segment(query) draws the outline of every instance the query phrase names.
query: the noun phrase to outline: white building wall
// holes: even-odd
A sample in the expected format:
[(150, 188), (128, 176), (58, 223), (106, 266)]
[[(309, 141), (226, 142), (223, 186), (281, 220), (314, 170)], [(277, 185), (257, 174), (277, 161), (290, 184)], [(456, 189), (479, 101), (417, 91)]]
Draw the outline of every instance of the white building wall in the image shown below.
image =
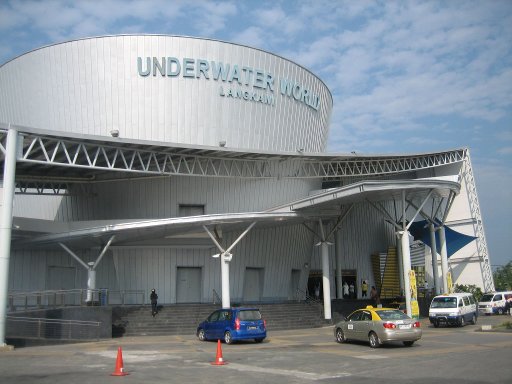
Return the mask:
[[(302, 148), (309, 152), (319, 152), (325, 149), (333, 98), (323, 82), (306, 69), (286, 59), (254, 48), (212, 40), (172, 36), (124, 35), (77, 40), (36, 49), (0, 66), (0, 122), (81, 134), (109, 136), (112, 129), (118, 129), (122, 138), (218, 146), (220, 141), (226, 141), (226, 147), (276, 151), (293, 151)], [(198, 77), (184, 77), (184, 58), (199, 59), (226, 65), (250, 68), (268, 73), (274, 78), (274, 91), (255, 87), (251, 84), (214, 80), (210, 68), (208, 80), (200, 72)], [(180, 60), (182, 67), (180, 76), (139, 75), (137, 59), (174, 57)], [(306, 105), (301, 98), (281, 94), (280, 83), (284, 78), (320, 97), (318, 110)], [(236, 97), (221, 96), (221, 87), (225, 95), (231, 88), (273, 96), (275, 103), (271, 105)]]

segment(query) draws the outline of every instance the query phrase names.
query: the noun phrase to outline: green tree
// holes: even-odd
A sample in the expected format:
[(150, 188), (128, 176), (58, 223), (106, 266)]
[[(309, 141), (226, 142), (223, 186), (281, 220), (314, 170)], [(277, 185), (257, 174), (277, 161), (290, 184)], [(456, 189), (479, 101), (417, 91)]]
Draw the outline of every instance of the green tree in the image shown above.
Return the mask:
[(505, 266), (497, 268), (493, 274), (494, 282), (496, 290), (512, 290), (512, 260), (505, 265)]
[(477, 285), (461, 285), (457, 284), (455, 287), (455, 291), (458, 292), (467, 292), (472, 294), (477, 301), (480, 301), (480, 299), (483, 295), (481, 288), (476, 286)]

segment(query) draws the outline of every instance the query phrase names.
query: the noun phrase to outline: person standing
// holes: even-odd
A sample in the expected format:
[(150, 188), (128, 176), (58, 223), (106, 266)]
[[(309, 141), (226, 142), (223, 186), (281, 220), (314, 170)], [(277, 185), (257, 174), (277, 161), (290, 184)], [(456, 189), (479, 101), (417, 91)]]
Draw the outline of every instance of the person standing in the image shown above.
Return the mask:
[(375, 305), (378, 306), (380, 305), (380, 298), (378, 292), (375, 287), (376, 286), (372, 286), (370, 293), (370, 296), (372, 300), (374, 300)]
[(346, 281), (345, 281), (343, 285), (343, 296), (344, 298), (348, 298), (349, 294), (349, 287)]
[(349, 294), (350, 298), (355, 298), (355, 288), (353, 282), (351, 282), (349, 286)]
[(152, 309), (152, 315), (153, 317), (158, 313), (157, 308), (157, 302), (158, 296), (155, 289), (153, 288), (151, 291), (150, 298)]
[(367, 297), (367, 293), (368, 285), (366, 280), (363, 280), (362, 283), (361, 287), (362, 291), (362, 297), (365, 298)]

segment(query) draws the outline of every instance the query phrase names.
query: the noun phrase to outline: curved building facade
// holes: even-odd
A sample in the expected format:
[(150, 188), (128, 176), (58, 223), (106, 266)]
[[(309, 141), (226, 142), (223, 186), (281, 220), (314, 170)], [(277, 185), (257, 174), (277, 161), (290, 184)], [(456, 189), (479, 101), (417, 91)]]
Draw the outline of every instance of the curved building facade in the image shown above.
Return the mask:
[[(90, 288), (93, 275), (94, 285), (115, 292), (147, 292), (156, 287), (161, 303), (211, 302), (213, 293), (228, 290), (234, 303), (300, 299), (323, 283), (323, 297), (343, 298), (342, 281), (354, 285), (353, 298), (363, 298), (362, 280), (370, 286), (383, 284), (378, 260), (400, 246), (397, 235), (406, 223), (431, 211), (431, 222), (453, 221), (466, 234), (481, 239), (480, 245), (468, 245), (452, 257), (453, 282), (482, 285), (481, 259), (468, 261), (471, 256), (486, 251), (483, 229), (476, 233), (472, 223), (481, 223), (469, 156), (465, 149), (426, 154), (386, 156), (331, 155), (325, 153), (333, 98), (325, 84), (310, 71), (286, 59), (258, 49), (214, 40), (172, 36), (126, 35), (84, 39), (43, 47), (20, 56), (0, 66), (0, 144), (7, 149), (7, 132), (14, 126), (25, 153), (17, 158), (16, 182), (44, 182), (49, 193), (35, 184), (19, 190), (13, 200), (15, 232), (10, 258), (8, 287), (10, 292)], [(447, 272), (437, 255), (431, 257), (427, 248), (415, 247), (423, 278), (440, 289), (439, 276)], [(228, 215), (260, 216), (273, 212), (284, 221), (295, 214), (295, 220), (285, 224), (260, 222), (235, 225)], [(159, 158), (173, 160), (176, 171), (130, 169), (132, 161), (148, 162)], [(127, 227), (163, 222), (154, 236), (142, 231), (111, 237), (119, 222)], [(176, 159), (186, 153), (206, 167), (222, 167), (223, 173), (187, 174), (196, 164)], [(224, 286), (223, 264), (218, 261), (219, 245), (231, 251), (228, 289)], [(257, 165), (266, 170), (259, 176), (241, 176), (229, 170)], [(110, 161), (95, 161), (109, 151), (125, 168), (114, 168)], [(394, 295), (408, 285), (396, 277), (390, 290)], [(364, 190), (366, 180), (382, 186), (382, 190), (370, 193)], [(183, 230), (182, 217), (201, 223)], [(34, 238), (56, 239), (53, 244), (33, 242)], [(423, 192), (425, 180), (435, 186)], [(229, 217), (216, 224), (214, 215)], [(442, 183), (453, 183), (446, 193)], [(80, 232), (91, 235), (79, 239)], [(62, 194), (60, 184), (67, 183)]]
[(332, 97), (326, 85), (317, 77), (303, 67), (283, 58), (261, 50), (219, 41), (187, 37), (168, 36), (128, 35), (83, 39), (44, 47), (19, 56), (0, 67), (0, 115), (4, 121), (25, 126), (91, 135), (110, 135), (111, 131), (119, 131), (119, 137), (144, 140), (217, 146), (221, 143), (227, 147), (255, 150), (320, 152), (325, 148), (332, 105)]

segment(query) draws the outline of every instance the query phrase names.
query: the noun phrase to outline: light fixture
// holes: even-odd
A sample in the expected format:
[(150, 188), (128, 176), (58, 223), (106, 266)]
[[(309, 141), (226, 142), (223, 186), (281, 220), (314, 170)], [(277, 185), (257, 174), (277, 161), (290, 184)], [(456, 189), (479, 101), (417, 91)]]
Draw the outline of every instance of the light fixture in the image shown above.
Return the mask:
[(115, 138), (117, 138), (119, 135), (119, 130), (117, 129), (112, 129), (110, 132), (111, 136)]

